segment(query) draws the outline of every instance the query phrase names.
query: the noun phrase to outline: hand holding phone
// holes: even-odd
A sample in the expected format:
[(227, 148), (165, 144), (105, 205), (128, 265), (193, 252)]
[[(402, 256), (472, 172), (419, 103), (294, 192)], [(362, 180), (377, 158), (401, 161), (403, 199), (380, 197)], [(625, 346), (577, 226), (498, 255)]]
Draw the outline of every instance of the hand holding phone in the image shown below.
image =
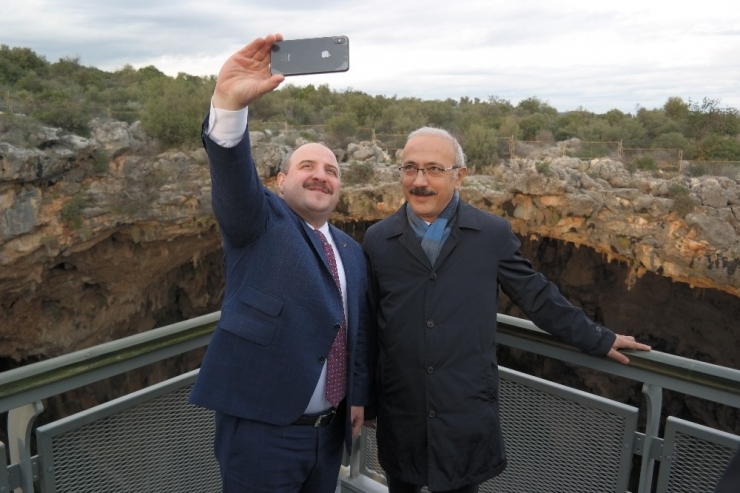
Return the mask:
[(347, 36), (331, 36), (333, 37), (312, 38), (280, 41), (273, 44), (271, 50), (270, 74), (282, 74), (286, 76), (342, 72), (349, 70), (349, 40)]

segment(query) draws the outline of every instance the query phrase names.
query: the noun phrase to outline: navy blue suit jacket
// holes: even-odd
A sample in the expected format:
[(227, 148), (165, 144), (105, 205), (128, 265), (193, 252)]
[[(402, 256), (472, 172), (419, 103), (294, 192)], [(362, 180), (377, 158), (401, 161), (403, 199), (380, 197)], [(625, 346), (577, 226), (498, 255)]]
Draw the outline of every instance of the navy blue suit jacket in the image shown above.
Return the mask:
[[(313, 393), (342, 318), (342, 301), (317, 234), (287, 206), (284, 200), (264, 187), (258, 177), (251, 154), (248, 130), (243, 140), (233, 148), (221, 147), (204, 135), (203, 140), (211, 165), (213, 209), (222, 233), (226, 284), (220, 319), (208, 348), (190, 398), (191, 403), (234, 416), (279, 425), (288, 425), (303, 414)], [(363, 406), (369, 402), (369, 377), (366, 333), (367, 307), (366, 303), (367, 271), (364, 255), (359, 244), (331, 224), (330, 230), (342, 260), (346, 277), (348, 361), (347, 405)], [(350, 444), (351, 436), (347, 432), (346, 441)], [(349, 432), (349, 411), (346, 427)]]

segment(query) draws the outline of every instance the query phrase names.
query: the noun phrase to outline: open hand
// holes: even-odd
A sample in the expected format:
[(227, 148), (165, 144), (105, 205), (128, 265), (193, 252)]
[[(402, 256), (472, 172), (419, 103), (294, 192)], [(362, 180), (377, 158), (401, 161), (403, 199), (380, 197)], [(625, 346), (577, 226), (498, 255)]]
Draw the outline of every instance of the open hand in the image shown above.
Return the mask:
[(621, 335), (617, 334), (614, 343), (607, 356), (621, 363), (625, 364), (629, 364), (629, 358), (625, 355), (616, 350), (618, 349), (625, 349), (644, 350), (648, 351), (652, 348), (645, 344), (636, 342), (634, 337)]
[(270, 75), (271, 46), (277, 41), (282, 41), (282, 34), (272, 34), (262, 38), (257, 38), (227, 59), (219, 73), (213, 98), (213, 107), (234, 111), (242, 109), (277, 87), (284, 80), (284, 76), (279, 74)]

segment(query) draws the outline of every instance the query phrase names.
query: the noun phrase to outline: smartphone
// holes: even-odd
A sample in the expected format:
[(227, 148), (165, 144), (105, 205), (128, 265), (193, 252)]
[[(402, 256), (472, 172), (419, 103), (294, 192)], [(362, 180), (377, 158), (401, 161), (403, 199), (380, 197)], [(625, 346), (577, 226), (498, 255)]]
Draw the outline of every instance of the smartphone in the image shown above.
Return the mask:
[(340, 72), (349, 71), (349, 40), (347, 36), (333, 36), (329, 37), (288, 40), (277, 42), (272, 45), (270, 70), (272, 74), (281, 74), (288, 76)]

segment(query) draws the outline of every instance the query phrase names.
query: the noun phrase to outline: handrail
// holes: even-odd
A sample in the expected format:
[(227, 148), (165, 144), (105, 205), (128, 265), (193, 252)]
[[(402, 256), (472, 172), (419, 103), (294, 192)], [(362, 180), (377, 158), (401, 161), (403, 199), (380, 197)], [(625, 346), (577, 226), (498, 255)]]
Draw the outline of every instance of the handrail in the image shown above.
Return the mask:
[(633, 350), (620, 350), (631, 359), (627, 366), (610, 359), (590, 356), (536, 327), (532, 322), (498, 313), (498, 339), (501, 344), (549, 356), (555, 357), (560, 360), (650, 384), (655, 384), (664, 388), (707, 399), (740, 408), (740, 370), (724, 367), (654, 350), (648, 352)]
[(33, 401), (47, 398), (160, 360), (206, 346), (220, 316), (220, 311), (130, 336), (54, 358), (0, 373), (0, 412), (5, 412)]
[[(220, 311), (152, 330), (19, 368), (0, 373), (0, 413), (34, 401), (50, 397), (168, 357), (206, 346), (220, 316)], [(501, 344), (534, 352), (593, 369), (674, 390), (690, 395), (709, 399), (740, 408), (740, 370), (710, 364), (656, 351), (647, 352), (624, 350), (631, 360), (630, 365), (623, 365), (607, 358), (589, 356), (536, 327), (532, 322), (498, 313), (498, 339)]]

